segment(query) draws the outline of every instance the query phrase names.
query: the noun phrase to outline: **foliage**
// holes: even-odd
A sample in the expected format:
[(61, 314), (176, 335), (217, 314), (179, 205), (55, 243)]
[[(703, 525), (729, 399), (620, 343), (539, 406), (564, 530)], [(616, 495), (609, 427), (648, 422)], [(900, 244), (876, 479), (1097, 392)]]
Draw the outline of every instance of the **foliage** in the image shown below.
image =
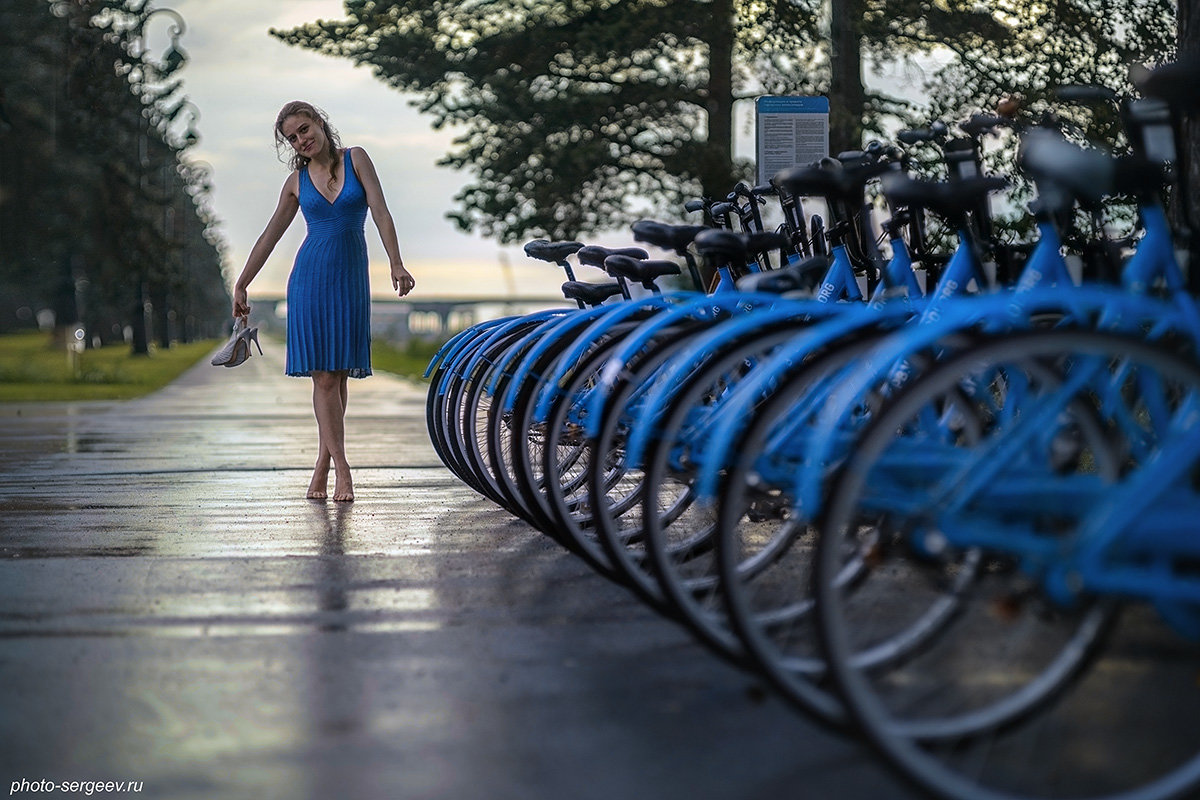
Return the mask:
[(969, 0), (838, 0), (607, 0), (601, 3), (572, 0), (346, 0), (346, 19), (315, 22), (273, 34), (287, 42), (365, 65), (431, 115), (435, 126), (455, 125), (462, 131), (442, 163), (471, 173), (473, 181), (455, 198), (461, 206), (449, 215), (460, 225), (509, 242), (535, 236), (565, 238), (615, 227), (652, 207), (657, 215), (679, 218), (682, 201), (698, 194), (723, 197), (737, 178), (749, 176), (749, 165), (733, 163), (731, 149), (735, 101), (763, 94), (830, 94), (834, 151), (861, 146), (863, 130), (880, 133), (889, 119), (913, 122), (912, 110), (904, 100), (864, 88), (862, 65), (907, 62), (937, 46), (966, 59), (987, 52), (1000, 59), (1017, 33), (985, 5)]
[[(431, 115), (435, 126), (455, 125), (462, 131), (443, 164), (471, 171), (477, 180), (456, 197), (463, 207), (451, 216), (464, 229), (478, 229), (505, 242), (522, 238), (527, 231), (543, 231), (554, 237), (623, 219), (630, 194), (658, 203), (703, 184), (724, 193), (736, 174), (730, 159), (728, 141), (712, 143), (703, 134), (710, 106), (732, 105), (732, 88), (716, 89), (705, 59), (710, 40), (731, 38), (730, 0), (695, 3), (631, 0), (627, 2), (579, 2), (575, 0), (468, 2), (346, 2), (346, 21), (315, 23), (275, 34), (287, 41), (369, 65), (389, 84), (418, 98), (413, 102)], [(708, 23), (711, 14), (724, 25)]]
[(1176, 50), (1175, 0), (1054, 0), (1050, 2), (1008, 1), (992, 4), (992, 13), (1011, 33), (1006, 47), (999, 51), (983, 48), (961, 53), (922, 85), (931, 115), (953, 121), (979, 109), (992, 110), (1003, 97), (1021, 97), (1024, 115), (1035, 120), (1050, 112), (1076, 126), (1090, 139), (1112, 143), (1120, 141), (1120, 120), (1112, 104), (1072, 105), (1056, 99), (1055, 91), (1067, 85), (1103, 86), (1126, 98), (1134, 91), (1130, 79), (1130, 68), (1168, 61)]

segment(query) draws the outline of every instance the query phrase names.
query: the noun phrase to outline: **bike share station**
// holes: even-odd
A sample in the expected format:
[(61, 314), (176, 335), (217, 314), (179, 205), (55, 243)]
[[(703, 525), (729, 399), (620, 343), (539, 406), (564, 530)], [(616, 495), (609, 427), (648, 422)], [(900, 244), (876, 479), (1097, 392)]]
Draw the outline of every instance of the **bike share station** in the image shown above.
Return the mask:
[[(1174, 253), (1187, 232), (1171, 225), (1163, 197), (1180, 183), (1163, 131), (1196, 109), (1200, 68), (1166, 66), (1138, 86), (1147, 98), (1120, 98), (1091, 86), (1062, 92), (1058, 102), (1120, 104), (1127, 143), (1082, 145), (1050, 117), (982, 113), (896, 133), (897, 141), (829, 155), (829, 102), (816, 97), (761, 97), (756, 104), (758, 186), (739, 183), (726, 197), (689, 199), (690, 225), (641, 220), (630, 225), (635, 246), (611, 248), (570, 241), (528, 243), (526, 253), (566, 271), (563, 292), (577, 307), (484, 322), (449, 341), (429, 365), (427, 420), (434, 449), (451, 473), (671, 620), (726, 662), (757, 673), (803, 714), (867, 742), (911, 783), (944, 800), (1166, 800), (1200, 793), (1200, 690), (1195, 680), (1200, 623), (1195, 521), (1200, 511), (1200, 315)], [(990, 199), (1022, 179), (1033, 191), (1019, 241), (994, 223)], [(1004, 175), (985, 170), (983, 150), (994, 143), (1011, 145)], [(575, 281), (573, 264), (601, 267), (613, 283)], [(687, 271), (691, 290), (661, 289), (655, 281)], [(759, 210), (774, 201), (784, 222), (772, 230)], [(918, 159), (938, 176), (909, 174)]]

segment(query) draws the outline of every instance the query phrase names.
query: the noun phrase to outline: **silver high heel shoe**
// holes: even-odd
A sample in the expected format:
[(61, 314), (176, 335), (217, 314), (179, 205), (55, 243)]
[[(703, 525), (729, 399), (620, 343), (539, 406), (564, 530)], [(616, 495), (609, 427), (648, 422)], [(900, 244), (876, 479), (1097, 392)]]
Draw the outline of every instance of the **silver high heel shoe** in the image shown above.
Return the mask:
[(263, 352), (258, 340), (257, 333), (258, 329), (256, 327), (243, 332), (235, 346), (233, 353), (230, 359), (224, 366), (229, 367), (237, 366), (246, 361), (252, 354), (250, 347), (250, 342), (253, 342), (262, 356)]
[(229, 340), (226, 344), (213, 358), (211, 362), (213, 366), (233, 367), (243, 363), (251, 356), (250, 343), (252, 341), (262, 356), (263, 352), (257, 336), (258, 327), (248, 328), (247, 318), (238, 316), (235, 320), (233, 331)]

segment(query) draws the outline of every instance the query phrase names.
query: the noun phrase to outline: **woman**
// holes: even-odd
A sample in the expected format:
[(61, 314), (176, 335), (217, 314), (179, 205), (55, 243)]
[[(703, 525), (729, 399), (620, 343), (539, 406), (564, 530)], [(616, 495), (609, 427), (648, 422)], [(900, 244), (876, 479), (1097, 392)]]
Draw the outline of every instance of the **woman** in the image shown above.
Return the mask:
[(334, 501), (354, 501), (353, 481), (344, 448), (348, 377), (362, 378), (370, 375), (370, 297), (364, 224), (366, 212), (370, 212), (389, 260), (393, 288), (403, 297), (415, 287), (415, 281), (402, 262), (394, 223), (386, 204), (375, 168), (362, 147), (344, 148), (324, 113), (310, 104), (296, 100), (282, 107), (274, 126), (277, 150), (290, 146), (292, 172), (286, 180), (273, 215), (251, 251), (233, 292), (233, 317), (249, 316), (247, 289), (300, 209), (309, 228), (288, 280), (286, 375), (312, 378), (314, 411), (319, 432), (319, 453), (307, 493), (309, 499), (327, 499), (329, 467), (332, 463), (336, 480)]

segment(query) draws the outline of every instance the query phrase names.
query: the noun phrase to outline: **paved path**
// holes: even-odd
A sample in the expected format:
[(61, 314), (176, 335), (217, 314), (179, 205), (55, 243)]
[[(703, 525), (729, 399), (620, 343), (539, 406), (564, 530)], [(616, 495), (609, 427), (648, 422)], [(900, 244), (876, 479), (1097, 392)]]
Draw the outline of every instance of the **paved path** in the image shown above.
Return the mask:
[(424, 433), (423, 387), (387, 376), (351, 383), (348, 448), (356, 468), (357, 502), (350, 506), (302, 499), (316, 451), (309, 382), (282, 377), (281, 344), (266, 342), (267, 355), (233, 371), (199, 365), (161, 393), (123, 404), (0, 405), (0, 791), (18, 780), (143, 780), (145, 798), (419, 798), (501, 800), (858, 798), (912, 797), (861, 745), (817, 727), (764, 689), (756, 678), (733, 669), (535, 531), (463, 488), (438, 462)]

